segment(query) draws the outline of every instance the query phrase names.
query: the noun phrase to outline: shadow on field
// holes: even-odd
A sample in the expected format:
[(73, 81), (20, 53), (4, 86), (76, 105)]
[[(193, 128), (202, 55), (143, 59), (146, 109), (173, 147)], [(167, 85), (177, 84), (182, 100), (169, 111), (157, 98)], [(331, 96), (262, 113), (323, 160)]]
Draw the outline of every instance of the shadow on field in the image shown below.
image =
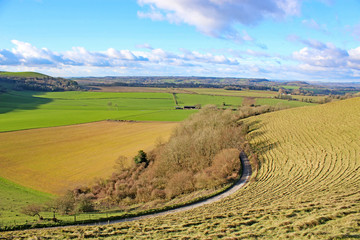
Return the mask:
[(38, 108), (41, 105), (49, 103), (52, 101), (51, 99), (36, 97), (33, 95), (42, 95), (46, 92), (23, 91), (11, 91), (3, 93), (0, 93), (0, 114), (2, 114), (10, 112), (17, 110), (30, 110)]

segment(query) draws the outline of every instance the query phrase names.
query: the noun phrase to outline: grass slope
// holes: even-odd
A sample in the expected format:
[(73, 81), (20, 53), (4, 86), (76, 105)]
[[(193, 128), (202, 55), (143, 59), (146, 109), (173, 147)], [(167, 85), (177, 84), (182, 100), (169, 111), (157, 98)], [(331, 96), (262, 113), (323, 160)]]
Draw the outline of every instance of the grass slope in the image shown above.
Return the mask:
[(35, 72), (0, 72), (0, 77), (3, 76), (9, 77), (13, 77), (30, 78), (34, 78), (38, 77), (40, 78), (44, 77), (48, 77), (47, 75)]
[(52, 195), (36, 191), (14, 183), (10, 181), (0, 177), (0, 221), (0, 225), (7, 225), (11, 224), (22, 223), (30, 218), (20, 213), (21, 209), (24, 205), (37, 203), (40, 204), (44, 203), (48, 201), (53, 197)]
[(162, 239), (169, 238), (181, 238), (210, 239), (228, 237), (244, 239), (342, 239), (359, 238), (360, 226), (360, 163), (359, 159), (360, 147), (360, 98), (356, 98), (313, 107), (291, 109), (262, 115), (246, 120), (251, 126), (251, 143), (259, 157), (260, 169), (254, 173), (255, 181), (225, 200), (186, 212), (133, 222), (105, 226), (87, 227), (75, 227), (63, 229), (43, 230), (9, 233), (9, 236), (50, 236), (54, 238), (87, 237), (97, 238), (104, 237), (122, 239), (135, 238), (139, 239), (154, 238)]
[(96, 177), (108, 177), (114, 170), (115, 160), (121, 155), (128, 157), (130, 162), (139, 149), (151, 150), (158, 138), (162, 138), (166, 140), (177, 123), (152, 122), (140, 123), (106, 122), (98, 122), (94, 123), (53, 128), (37, 129), (4, 133), (0, 133), (0, 176), (27, 187), (50, 193), (56, 194), (73, 187), (91, 182)]

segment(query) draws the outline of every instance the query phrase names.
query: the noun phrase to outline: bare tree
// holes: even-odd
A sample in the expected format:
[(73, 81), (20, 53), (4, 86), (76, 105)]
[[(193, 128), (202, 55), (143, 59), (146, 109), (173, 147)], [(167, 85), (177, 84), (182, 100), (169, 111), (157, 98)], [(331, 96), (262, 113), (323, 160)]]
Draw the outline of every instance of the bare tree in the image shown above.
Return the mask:
[(41, 209), (42, 211), (42, 206), (41, 206), (37, 204), (30, 204), (32, 205), (28, 205), (23, 208), (21, 212), (26, 215), (34, 217), (37, 216), (39, 217), (39, 220), (41, 220), (44, 218), (40, 215)]

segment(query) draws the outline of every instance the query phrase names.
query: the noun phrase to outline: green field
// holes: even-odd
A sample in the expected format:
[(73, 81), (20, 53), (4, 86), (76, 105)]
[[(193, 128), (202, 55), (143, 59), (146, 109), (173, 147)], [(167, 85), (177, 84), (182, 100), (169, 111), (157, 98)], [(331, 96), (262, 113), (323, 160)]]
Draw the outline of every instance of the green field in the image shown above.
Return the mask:
[[(24, 205), (37, 203), (40, 204), (44, 203), (48, 201), (53, 197), (52, 195), (30, 189), (14, 183), (5, 179), (0, 177), (0, 220), (0, 227), (4, 225), (12, 225), (22, 223), (22, 224), (27, 220), (29, 220), (29, 217), (25, 215), (20, 213), (21, 209)], [(8, 207), (11, 206), (11, 208)]]
[[(0, 132), (38, 128), (60, 126), (84, 123), (110, 119), (115, 120), (158, 121), (180, 121), (185, 119), (190, 115), (198, 111), (196, 110), (175, 110), (176, 105), (172, 93), (158, 92), (154, 93), (150, 92), (49, 92), (14, 91), (0, 94)], [(186, 94), (178, 93), (175, 94), (178, 105), (181, 106), (201, 104), (203, 106), (211, 103), (222, 107), (224, 102), (226, 107), (236, 108), (242, 105), (243, 101), (243, 97), (200, 94)], [(297, 101), (290, 101), (267, 98), (257, 98), (256, 103), (260, 105), (275, 105), (280, 102), (285, 106), (294, 107), (305, 106), (310, 104)], [(254, 91), (247, 94), (253, 96), (258, 96), (263, 93)]]
[(360, 164), (359, 160), (360, 146), (360, 97), (317, 106), (284, 110), (249, 118), (245, 121), (250, 125), (250, 142), (259, 159), (259, 169), (253, 173), (253, 181), (235, 194), (219, 202), (184, 212), (132, 222), (128, 222), (105, 226), (79, 227), (72, 227), (61, 229), (39, 230), (5, 233), (5, 236), (20, 237), (39, 236), (54, 238), (86, 237), (90, 238), (143, 239), (149, 238), (158, 239), (217, 239), (221, 238), (248, 239), (358, 239), (360, 230)]
[(40, 73), (34, 72), (0, 72), (0, 76), (13, 77), (18, 77), (27, 78), (46, 77), (48, 76)]
[[(213, 88), (214, 89), (208, 88), (187, 88), (183, 90), (189, 91), (200, 94), (212, 95), (223, 96), (233, 96), (253, 98), (257, 99), (261, 103), (259, 99), (263, 98), (270, 99), (275, 97), (279, 95), (277, 91), (271, 91), (249, 90), (243, 90), (239, 91), (233, 90), (229, 90)], [(327, 96), (309, 96), (295, 95), (291, 95), (292, 99), (299, 100), (297, 101), (306, 100), (312, 100), (312, 102), (316, 103), (322, 101)], [(289, 103), (289, 105), (287, 106), (293, 107), (302, 106), (300, 103), (296, 104)], [(296, 89), (300, 87), (292, 86), (287, 86), (287, 89)], [(262, 104), (266, 104), (266, 100), (263, 100)]]
[(0, 132), (27, 129), (68, 125), (104, 120), (108, 119), (119, 120), (156, 121), (180, 121), (186, 118), (197, 110), (187, 110), (181, 111), (173, 109), (175, 105), (172, 94), (164, 93), (108, 93), (86, 92), (53, 92), (49, 93), (33, 92), (17, 92), (13, 92), (0, 94)]
[(186, 88), (185, 90), (191, 91), (199, 94), (214, 95), (230, 96), (249, 97), (250, 97), (270, 98), (278, 95), (278, 92), (270, 91), (250, 90), (243, 90), (239, 91), (233, 90), (228, 90), (216, 88)]
[(221, 106), (225, 103), (227, 107), (228, 106), (237, 107), (242, 105), (243, 98), (239, 97), (221, 96), (204, 95), (200, 94), (176, 94), (176, 98), (177, 100), (179, 105), (193, 105), (200, 104), (203, 106), (210, 104), (214, 104), (220, 107)]
[(277, 99), (263, 98), (257, 98), (256, 100), (256, 104), (259, 105), (268, 105), (272, 106), (281, 105), (291, 107), (297, 107), (308, 106), (315, 105), (312, 103), (310, 103), (298, 101)]
[(283, 86), (279, 86), (285, 89), (291, 89), (289, 90), (299, 89), (300, 87), (301, 86), (297, 86), (285, 85), (281, 85)]

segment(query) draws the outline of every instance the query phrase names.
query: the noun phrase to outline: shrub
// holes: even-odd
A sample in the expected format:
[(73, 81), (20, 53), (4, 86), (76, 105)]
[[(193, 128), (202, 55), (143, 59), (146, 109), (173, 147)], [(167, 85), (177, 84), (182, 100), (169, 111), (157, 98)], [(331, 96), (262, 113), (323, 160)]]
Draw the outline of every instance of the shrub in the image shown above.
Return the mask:
[(190, 192), (194, 190), (193, 178), (193, 174), (190, 172), (186, 171), (182, 171), (177, 173), (176, 173), (172, 176), (167, 185), (165, 190), (166, 196), (170, 199), (174, 197), (175, 196)]
[(136, 164), (145, 163), (147, 164), (148, 162), (147, 156), (145, 152), (143, 150), (139, 150), (137, 155), (134, 157), (134, 161)]

